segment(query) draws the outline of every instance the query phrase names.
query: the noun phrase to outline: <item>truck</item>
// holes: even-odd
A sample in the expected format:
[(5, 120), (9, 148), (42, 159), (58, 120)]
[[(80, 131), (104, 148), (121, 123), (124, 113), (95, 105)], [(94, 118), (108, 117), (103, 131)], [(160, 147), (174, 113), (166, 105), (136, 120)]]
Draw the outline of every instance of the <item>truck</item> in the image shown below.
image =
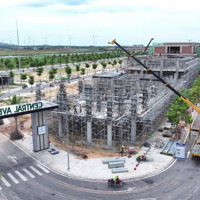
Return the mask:
[(195, 140), (193, 146), (192, 144), (191, 153), (191, 158), (193, 159), (195, 157), (200, 157), (200, 134), (198, 134)]

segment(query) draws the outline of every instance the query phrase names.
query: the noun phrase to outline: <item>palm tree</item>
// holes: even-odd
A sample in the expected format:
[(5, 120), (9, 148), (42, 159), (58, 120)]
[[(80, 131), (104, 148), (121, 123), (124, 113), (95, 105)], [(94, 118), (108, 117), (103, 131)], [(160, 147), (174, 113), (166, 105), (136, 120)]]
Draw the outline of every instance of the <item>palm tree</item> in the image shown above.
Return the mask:
[[(18, 127), (17, 116), (13, 117), (15, 118), (15, 131), (10, 134), (10, 139), (12, 140), (16, 139), (20, 139), (24, 136), (18, 131)], [(11, 105), (20, 104), (22, 100), (22, 97), (19, 97), (15, 95), (11, 98), (9, 97), (10, 98), (6, 101), (5, 102), (9, 105)]]

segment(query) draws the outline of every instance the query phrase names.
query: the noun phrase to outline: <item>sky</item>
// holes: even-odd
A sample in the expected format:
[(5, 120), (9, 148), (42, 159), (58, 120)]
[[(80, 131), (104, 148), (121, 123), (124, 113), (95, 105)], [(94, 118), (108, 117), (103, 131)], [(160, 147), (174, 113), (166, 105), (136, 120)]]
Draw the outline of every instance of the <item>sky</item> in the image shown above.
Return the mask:
[(150, 39), (154, 37), (154, 42), (200, 42), (200, 25), (199, 21), (200, 17), (200, 4), (198, 0), (170, 0), (166, 1), (156, 0), (0, 0), (0, 42), (17, 44), (17, 35), (16, 20), (18, 25), (19, 39), (20, 45), (40, 45), (44, 44), (55, 45), (84, 45), (107, 46), (109, 41), (116, 39), (119, 44), (124, 45), (142, 44), (147, 45)]

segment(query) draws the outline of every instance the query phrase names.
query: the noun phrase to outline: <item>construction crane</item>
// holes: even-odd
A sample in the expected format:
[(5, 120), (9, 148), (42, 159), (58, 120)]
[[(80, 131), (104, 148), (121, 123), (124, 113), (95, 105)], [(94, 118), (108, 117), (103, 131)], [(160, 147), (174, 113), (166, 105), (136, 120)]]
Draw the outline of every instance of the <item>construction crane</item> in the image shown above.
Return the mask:
[(149, 66), (149, 68), (139, 60), (131, 53), (126, 50), (126, 49), (116, 42), (116, 39), (115, 39), (112, 41), (107, 43), (114, 45), (112, 44), (115, 44), (125, 52), (129, 55), (128, 56), (132, 58), (141, 65), (149, 72), (153, 75), (161, 82), (173, 92), (186, 103), (193, 107), (200, 115), (200, 109), (196, 106), (188, 99), (183, 96), (176, 90), (167, 82), (165, 81), (153, 71), (152, 70)]
[(154, 38), (153, 38), (152, 37), (145, 49), (144, 52), (145, 53), (149, 46), (153, 39), (154, 41)]

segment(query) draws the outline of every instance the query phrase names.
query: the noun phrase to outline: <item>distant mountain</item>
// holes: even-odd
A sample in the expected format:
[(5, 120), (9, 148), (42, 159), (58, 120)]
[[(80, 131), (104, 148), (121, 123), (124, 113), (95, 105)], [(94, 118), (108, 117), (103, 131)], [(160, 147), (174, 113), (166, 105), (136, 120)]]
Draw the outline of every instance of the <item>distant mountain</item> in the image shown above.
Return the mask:
[(17, 46), (15, 44), (11, 44), (5, 43), (0, 42), (0, 46)]

